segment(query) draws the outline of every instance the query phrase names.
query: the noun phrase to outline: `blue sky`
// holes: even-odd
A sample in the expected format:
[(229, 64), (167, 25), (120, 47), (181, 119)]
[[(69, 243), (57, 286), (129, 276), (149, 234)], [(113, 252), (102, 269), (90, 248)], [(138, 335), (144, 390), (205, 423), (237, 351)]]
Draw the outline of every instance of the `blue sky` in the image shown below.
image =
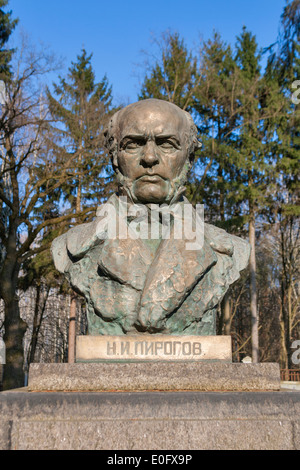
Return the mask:
[(235, 37), (241, 32), (243, 24), (256, 35), (259, 47), (265, 47), (276, 41), (281, 13), (285, 5), (285, 0), (150, 0), (109, 0), (9, 0), (9, 7), (13, 12), (13, 17), (19, 17), (19, 25), (12, 37), (17, 43), (18, 32), (22, 29), (27, 33), (33, 43), (40, 41), (51, 48), (59, 56), (64, 58), (65, 69), (59, 72), (63, 75), (84, 46), (88, 53), (93, 53), (92, 64), (98, 81), (106, 74), (113, 87), (113, 93), (116, 104), (136, 101), (139, 88), (139, 80), (142, 76), (144, 56), (141, 50), (154, 51), (150, 37), (159, 37), (162, 32), (167, 30), (176, 31), (184, 38), (188, 47), (195, 48), (200, 36), (205, 40), (211, 37), (213, 30), (218, 31), (226, 42), (234, 45)]

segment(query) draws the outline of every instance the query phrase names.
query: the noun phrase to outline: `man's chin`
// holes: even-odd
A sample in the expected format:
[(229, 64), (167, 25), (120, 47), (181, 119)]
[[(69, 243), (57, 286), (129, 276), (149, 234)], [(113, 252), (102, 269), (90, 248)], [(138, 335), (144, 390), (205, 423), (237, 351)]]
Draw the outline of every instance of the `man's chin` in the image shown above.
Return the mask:
[(149, 183), (143, 182), (143, 184), (137, 183), (133, 184), (132, 191), (134, 198), (138, 202), (145, 204), (153, 203), (154, 204), (161, 204), (167, 202), (170, 187), (168, 181), (164, 181), (159, 183)]

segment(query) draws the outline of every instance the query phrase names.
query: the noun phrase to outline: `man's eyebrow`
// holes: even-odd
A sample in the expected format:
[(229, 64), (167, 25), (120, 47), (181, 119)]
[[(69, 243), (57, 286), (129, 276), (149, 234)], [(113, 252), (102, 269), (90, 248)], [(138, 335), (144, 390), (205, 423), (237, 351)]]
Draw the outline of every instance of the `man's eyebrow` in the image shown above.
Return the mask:
[[(121, 144), (125, 141), (129, 139), (136, 140), (145, 140), (149, 137), (144, 133), (140, 133), (136, 132), (138, 133), (133, 133), (127, 134), (121, 138), (120, 143)], [(172, 134), (166, 134), (162, 133), (160, 134), (155, 134), (154, 136), (155, 140), (164, 140), (171, 139), (175, 141), (178, 146), (180, 146), (180, 141), (176, 135)]]
[(180, 147), (181, 145), (181, 143), (177, 136), (172, 134), (157, 134), (156, 136), (155, 134), (155, 139), (158, 140), (165, 140), (169, 139), (175, 141), (178, 146)]
[(145, 134), (143, 133), (136, 133), (132, 134), (128, 134), (122, 137), (121, 141), (125, 140), (126, 139), (144, 138), (146, 138)]
[(164, 139), (173, 139), (177, 141), (178, 143), (179, 141), (179, 140), (176, 135), (170, 134), (165, 134), (161, 133), (163, 134), (157, 134), (156, 133), (155, 138)]

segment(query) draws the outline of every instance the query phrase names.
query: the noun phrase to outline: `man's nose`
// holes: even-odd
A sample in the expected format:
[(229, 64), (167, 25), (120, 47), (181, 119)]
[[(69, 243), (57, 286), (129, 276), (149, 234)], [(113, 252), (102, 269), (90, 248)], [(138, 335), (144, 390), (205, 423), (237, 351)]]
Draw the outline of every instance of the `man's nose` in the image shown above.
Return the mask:
[(156, 147), (155, 142), (151, 141), (148, 141), (145, 146), (144, 149), (141, 160), (142, 165), (147, 167), (151, 167), (159, 163), (159, 158)]

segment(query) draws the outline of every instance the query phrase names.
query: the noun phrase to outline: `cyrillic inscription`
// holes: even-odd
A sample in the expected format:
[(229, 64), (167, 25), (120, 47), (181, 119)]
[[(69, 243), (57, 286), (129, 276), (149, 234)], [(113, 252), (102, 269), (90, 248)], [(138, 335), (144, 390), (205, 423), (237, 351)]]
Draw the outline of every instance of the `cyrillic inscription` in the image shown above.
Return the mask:
[(123, 341), (119, 342), (115, 341), (107, 341), (107, 356), (126, 356), (130, 355), (139, 356), (156, 356), (161, 357), (162, 355), (167, 356), (201, 356), (201, 343), (192, 341), (178, 341), (158, 341), (154, 342), (144, 341)]
[(83, 361), (167, 361), (200, 361), (213, 360), (231, 362), (231, 338), (226, 336), (166, 335), (144, 335), (123, 336), (94, 336), (90, 335), (77, 337), (76, 346), (76, 357), (78, 362)]

